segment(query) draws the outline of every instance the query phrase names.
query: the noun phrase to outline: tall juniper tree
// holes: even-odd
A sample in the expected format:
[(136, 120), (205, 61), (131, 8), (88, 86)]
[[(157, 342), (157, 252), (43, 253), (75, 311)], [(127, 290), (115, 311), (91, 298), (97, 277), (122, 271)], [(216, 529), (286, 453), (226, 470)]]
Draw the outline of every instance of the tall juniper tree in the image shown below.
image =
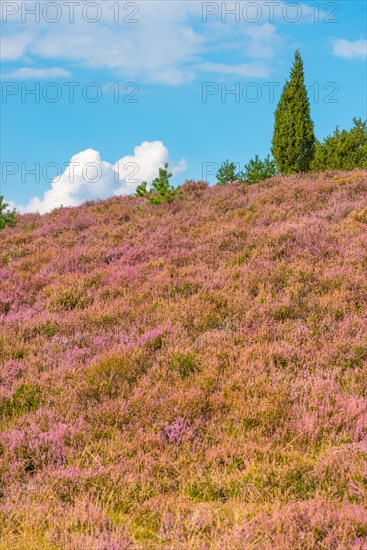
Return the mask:
[(282, 94), (275, 113), (275, 123), (272, 144), (272, 151), (278, 170), (285, 175), (309, 170), (311, 162), (314, 156), (315, 146), (314, 124), (311, 118), (309, 100), (305, 84), (303, 62), (298, 49), (295, 53), (293, 66), (291, 72), (290, 81), (286, 81)]

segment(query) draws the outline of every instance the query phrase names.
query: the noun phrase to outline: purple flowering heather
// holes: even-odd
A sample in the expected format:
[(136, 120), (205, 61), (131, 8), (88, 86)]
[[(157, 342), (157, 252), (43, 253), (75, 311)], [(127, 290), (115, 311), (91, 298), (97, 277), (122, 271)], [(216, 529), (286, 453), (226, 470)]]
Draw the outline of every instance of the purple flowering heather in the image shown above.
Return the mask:
[(60, 208), (48, 214), (19, 216), (16, 226), (1, 232), (0, 285), (0, 548), (52, 548), (98, 550), (124, 550), (130, 548), (215, 548), (367, 550), (366, 480), (367, 422), (366, 394), (367, 360), (367, 172), (355, 171), (280, 177), (249, 186), (234, 184), (213, 188), (191, 181), (182, 187), (187, 199), (155, 206), (131, 197), (117, 197), (72, 208)]
[(195, 436), (195, 432), (188, 424), (185, 420), (181, 418), (170, 424), (165, 425), (162, 431), (162, 440), (171, 443), (177, 443), (179, 444), (194, 438)]

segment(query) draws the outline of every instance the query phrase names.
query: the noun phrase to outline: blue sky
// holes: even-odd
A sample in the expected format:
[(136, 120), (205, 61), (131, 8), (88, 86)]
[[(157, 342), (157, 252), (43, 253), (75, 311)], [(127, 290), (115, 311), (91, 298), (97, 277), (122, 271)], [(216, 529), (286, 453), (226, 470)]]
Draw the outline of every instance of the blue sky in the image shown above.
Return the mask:
[(216, 181), (210, 170), (227, 158), (242, 165), (257, 153), (264, 157), (270, 151), (274, 111), (297, 48), (301, 50), (317, 138), (324, 138), (337, 126), (350, 128), (354, 116), (367, 118), (366, 48), (367, 4), (362, 0), (326, 2), (285, 2), (281, 1), (209, 2), (171, 0), (127, 2), (113, 0), (68, 2), (64, 1), (2, 0), (2, 48), (1, 153), (2, 171), (1, 194), (23, 210), (44, 212), (60, 205), (76, 205), (84, 200), (131, 193), (141, 180), (154, 178), (160, 165), (169, 159), (177, 185), (188, 178)]

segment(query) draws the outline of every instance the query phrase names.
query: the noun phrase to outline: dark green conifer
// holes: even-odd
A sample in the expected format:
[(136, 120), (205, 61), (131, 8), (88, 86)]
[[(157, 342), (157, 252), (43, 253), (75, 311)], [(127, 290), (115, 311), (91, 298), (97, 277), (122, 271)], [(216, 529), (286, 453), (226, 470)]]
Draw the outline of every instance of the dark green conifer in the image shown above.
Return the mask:
[(305, 84), (303, 62), (299, 51), (297, 50), (295, 54), (293, 66), (291, 71), (290, 82), (286, 81), (282, 94), (275, 113), (275, 123), (272, 144), (272, 151), (278, 170), (285, 175), (300, 172), (304, 172), (308, 171), (314, 155), (315, 145), (314, 125), (310, 113), (310, 104)]

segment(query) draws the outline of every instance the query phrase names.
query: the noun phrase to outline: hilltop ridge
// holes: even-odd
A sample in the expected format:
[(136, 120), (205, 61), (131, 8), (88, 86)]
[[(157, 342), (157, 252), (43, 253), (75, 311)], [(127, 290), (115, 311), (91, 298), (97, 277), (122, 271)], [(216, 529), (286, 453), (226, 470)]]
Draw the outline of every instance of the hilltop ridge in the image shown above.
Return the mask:
[(73, 208), (62, 208), (45, 215), (28, 214), (18, 217), (17, 225), (1, 232), (0, 288), (1, 352), (0, 397), (0, 548), (28, 548), (115, 550), (133, 548), (344, 549), (362, 550), (367, 545), (367, 490), (365, 464), (367, 449), (367, 171), (360, 171), (278, 177), (250, 186), (235, 184), (206, 188), (202, 183), (186, 185), (186, 199), (153, 207), (134, 197), (118, 197)]

